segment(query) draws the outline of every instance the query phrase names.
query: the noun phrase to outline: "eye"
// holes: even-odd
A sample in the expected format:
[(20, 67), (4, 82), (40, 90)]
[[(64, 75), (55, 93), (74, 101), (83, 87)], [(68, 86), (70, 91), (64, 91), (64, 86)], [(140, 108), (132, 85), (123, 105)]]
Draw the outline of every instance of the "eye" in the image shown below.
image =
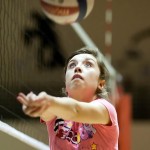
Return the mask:
[(68, 67), (68, 68), (72, 69), (73, 68), (77, 65), (75, 64), (77, 63), (73, 62), (69, 64)]
[(91, 62), (87, 62), (86, 61), (85, 66), (89, 68), (92, 67), (92, 63)]

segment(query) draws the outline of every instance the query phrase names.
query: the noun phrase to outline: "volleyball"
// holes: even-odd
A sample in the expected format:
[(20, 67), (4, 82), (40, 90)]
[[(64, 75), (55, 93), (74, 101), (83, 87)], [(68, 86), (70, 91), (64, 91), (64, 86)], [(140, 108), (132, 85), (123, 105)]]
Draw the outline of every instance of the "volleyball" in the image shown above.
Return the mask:
[(94, 0), (40, 0), (40, 3), (43, 11), (46, 16), (50, 19), (56, 23), (64, 25), (66, 24), (70, 24), (74, 22), (78, 22), (86, 18), (91, 12), (93, 8), (94, 4)]

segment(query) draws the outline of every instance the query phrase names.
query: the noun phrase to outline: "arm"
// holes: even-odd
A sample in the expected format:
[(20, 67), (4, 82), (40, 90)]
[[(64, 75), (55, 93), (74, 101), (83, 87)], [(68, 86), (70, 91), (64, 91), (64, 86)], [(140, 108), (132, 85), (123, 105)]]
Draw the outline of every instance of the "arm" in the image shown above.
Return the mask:
[[(47, 96), (49, 97), (46, 99), (50, 100), (50, 105), (48, 109), (49, 111), (54, 113), (55, 115), (60, 117), (66, 120), (70, 120), (78, 122), (87, 123), (95, 123), (108, 124), (110, 120), (108, 111), (104, 105), (100, 103), (97, 104), (93, 103), (80, 102), (74, 99), (66, 97), (62, 98), (58, 97)], [(45, 116), (46, 118), (46, 114), (47, 114), (46, 112)]]
[[(108, 111), (104, 105), (100, 103), (92, 103), (80, 102), (74, 99), (66, 97), (56, 97), (45, 94), (43, 97), (37, 98), (37, 100), (35, 101), (33, 101), (29, 104), (25, 104), (25, 100), (24, 103), (23, 101), (24, 105), (28, 105), (26, 111), (25, 109), (25, 113), (33, 117), (33, 116), (37, 117), (37, 116), (41, 117), (44, 121), (48, 121), (50, 119), (49, 114), (54, 114), (52, 115), (60, 117), (66, 120), (70, 120), (78, 122), (87, 123), (95, 123), (108, 124), (110, 121), (110, 119)], [(30, 109), (34, 107), (37, 107), (34, 111)], [(21, 101), (23, 100), (19, 101), (22, 103)]]

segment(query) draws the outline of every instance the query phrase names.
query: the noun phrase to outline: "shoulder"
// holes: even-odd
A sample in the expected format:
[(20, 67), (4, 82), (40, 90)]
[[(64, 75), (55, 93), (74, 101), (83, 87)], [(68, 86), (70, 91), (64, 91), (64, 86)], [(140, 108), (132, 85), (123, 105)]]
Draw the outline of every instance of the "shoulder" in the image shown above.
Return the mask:
[(110, 119), (113, 125), (114, 124), (118, 124), (117, 115), (117, 113), (115, 107), (108, 101), (104, 99), (97, 99), (91, 102), (92, 103), (98, 103), (96, 104), (100, 103), (105, 106), (109, 114)]
[(97, 104), (95, 103), (99, 104), (100, 103), (104, 105), (107, 109), (111, 109), (115, 110), (115, 107), (108, 101), (104, 99), (97, 99), (95, 100), (94, 100), (90, 103), (94, 103)]

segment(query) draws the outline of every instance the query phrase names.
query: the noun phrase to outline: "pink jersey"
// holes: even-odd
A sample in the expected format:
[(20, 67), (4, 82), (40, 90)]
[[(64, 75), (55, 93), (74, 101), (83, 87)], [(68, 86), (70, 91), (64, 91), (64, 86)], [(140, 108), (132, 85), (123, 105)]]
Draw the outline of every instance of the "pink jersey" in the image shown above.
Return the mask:
[(109, 102), (103, 99), (97, 99), (99, 100), (95, 100), (91, 103), (102, 103), (108, 110), (112, 124), (108, 126), (100, 124), (87, 124), (79, 123), (71, 121), (68, 121), (58, 118), (53, 119), (52, 121), (46, 122), (47, 127), (49, 136), (49, 140), (50, 150), (118, 150), (118, 141), (119, 131), (117, 117), (116, 111), (113, 105), (109, 103)]

